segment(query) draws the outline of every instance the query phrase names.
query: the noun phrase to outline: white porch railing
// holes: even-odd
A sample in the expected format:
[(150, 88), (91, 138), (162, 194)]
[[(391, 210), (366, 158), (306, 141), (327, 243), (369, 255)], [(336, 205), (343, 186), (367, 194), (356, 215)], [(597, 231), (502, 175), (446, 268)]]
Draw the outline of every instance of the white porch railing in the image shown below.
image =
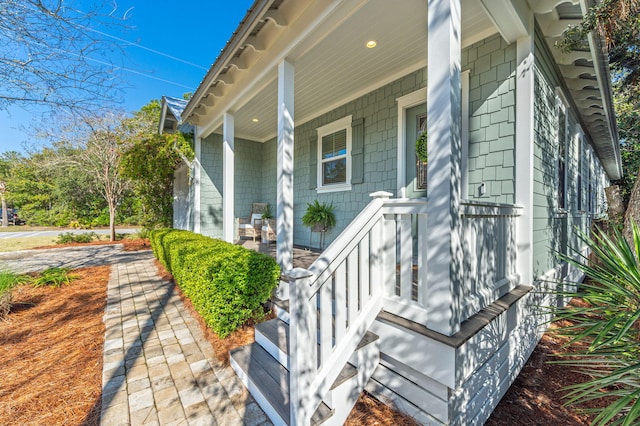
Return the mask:
[[(422, 324), (427, 324), (426, 256), (420, 254), (425, 252), (427, 204), (426, 199), (390, 199), (391, 193), (372, 193), (374, 199), (369, 204), (308, 269), (295, 269), (286, 273), (289, 282), (290, 314), (290, 357), (291, 423), (306, 425), (375, 319), (381, 309)], [(463, 316), (462, 321), (494, 301), (517, 284), (515, 218), (521, 213), (518, 206), (486, 203), (464, 202), (461, 206), (464, 257)]]
[(517, 265), (516, 258), (517, 253), (516, 238), (516, 219), (521, 213), (522, 208), (515, 205), (466, 201), (461, 204), (461, 211), (464, 264), (464, 280), (462, 300), (466, 301), (463, 307), (461, 321), (465, 320), (515, 287), (519, 281), (516, 269)]
[[(420, 301), (414, 297), (412, 259), (413, 247), (412, 216), (417, 216), (418, 227), (424, 231), (426, 227), (426, 200), (390, 200), (390, 193), (376, 193), (373, 200), (307, 270), (297, 268), (285, 274), (289, 277), (290, 315), (290, 364), (291, 416), (292, 424), (308, 424), (312, 415), (340, 373), (386, 302), (386, 294), (393, 300), (394, 306), (399, 307), (403, 300), (409, 305), (416, 305)], [(396, 274), (396, 261), (402, 265)]]

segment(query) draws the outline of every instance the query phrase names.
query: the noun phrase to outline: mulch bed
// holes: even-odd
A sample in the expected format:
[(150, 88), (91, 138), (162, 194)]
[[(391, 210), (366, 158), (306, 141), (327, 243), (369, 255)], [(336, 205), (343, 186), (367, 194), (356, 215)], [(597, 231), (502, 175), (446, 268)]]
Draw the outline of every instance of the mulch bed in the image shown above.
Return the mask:
[(33, 249), (43, 249), (60, 248), (82, 246), (109, 245), (114, 244), (122, 244), (125, 251), (133, 251), (146, 250), (151, 249), (150, 243), (148, 239), (122, 239), (114, 242), (108, 241), (95, 241), (88, 243), (69, 243), (52, 245), (37, 247)]
[(102, 320), (106, 301), (106, 286), (110, 272), (110, 266), (100, 266), (77, 270), (78, 279), (59, 288), (21, 286), (13, 290), (13, 304), (8, 318), (0, 323), (0, 424), (7, 425), (99, 425), (104, 328)]
[(564, 406), (562, 396), (567, 393), (561, 390), (564, 386), (585, 381), (585, 376), (564, 365), (549, 364), (550, 361), (558, 360), (557, 354), (571, 352), (572, 347), (563, 347), (563, 340), (549, 333), (545, 333), (527, 362), (514, 382), (500, 402), (488, 420), (485, 425), (490, 426), (514, 425), (518, 424), (554, 426), (559, 425), (582, 425), (586, 426), (590, 424), (590, 417), (573, 408)]

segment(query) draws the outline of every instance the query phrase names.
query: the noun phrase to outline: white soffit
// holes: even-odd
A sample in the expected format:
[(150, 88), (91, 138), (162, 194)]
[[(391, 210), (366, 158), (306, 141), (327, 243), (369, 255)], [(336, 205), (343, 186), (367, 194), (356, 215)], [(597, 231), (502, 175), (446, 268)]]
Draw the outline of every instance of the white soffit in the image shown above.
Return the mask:
[(619, 179), (622, 173), (618, 139), (607, 65), (605, 62), (606, 58), (597, 39), (590, 36), (583, 46), (575, 50), (564, 52), (555, 47), (556, 42), (562, 40), (563, 34), (572, 25), (577, 25), (588, 7), (579, 0), (529, 0), (536, 15), (536, 19), (564, 79), (567, 87), (581, 117), (581, 122), (591, 137), (595, 148), (607, 172), (612, 179)]
[[(301, 39), (293, 49), (282, 54), (295, 65), (295, 112), (296, 124), (300, 124), (344, 103), (404, 76), (412, 71), (426, 66), (427, 51), (427, 2), (423, 0), (403, 0), (401, 8), (397, 2), (386, 0), (345, 0), (314, 30)], [(261, 81), (253, 80), (249, 98), (233, 97), (235, 116), (236, 136), (263, 142), (275, 136), (276, 130), (276, 71), (264, 69)], [(496, 29), (484, 11), (479, 0), (462, 0), (462, 47), (497, 33)], [(211, 122), (219, 103), (225, 104), (224, 97), (237, 91), (233, 85), (246, 85), (248, 81), (233, 81), (241, 76), (252, 72), (250, 64), (247, 71), (234, 66), (229, 71), (230, 81), (226, 83), (217, 78), (215, 86), (208, 89), (208, 95), (201, 100), (197, 111), (210, 129), (218, 123)], [(237, 53), (237, 63), (242, 64), (241, 57), (256, 55), (253, 48), (245, 47), (246, 52)], [(281, 30), (268, 22), (265, 34), (269, 35)], [(368, 50), (365, 45), (368, 40), (376, 40), (378, 46)], [(256, 44), (260, 44), (262, 29), (253, 35)], [(295, 0), (285, 0), (277, 7), (286, 9), (287, 3)], [(295, 20), (288, 20), (288, 28), (295, 25)]]

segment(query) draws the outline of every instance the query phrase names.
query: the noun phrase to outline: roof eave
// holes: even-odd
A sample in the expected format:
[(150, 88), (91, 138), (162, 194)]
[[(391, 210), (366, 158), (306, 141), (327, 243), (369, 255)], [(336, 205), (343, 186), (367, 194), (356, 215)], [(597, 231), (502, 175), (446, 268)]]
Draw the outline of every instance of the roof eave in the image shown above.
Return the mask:
[(612, 171), (607, 171), (611, 179), (616, 180), (622, 178), (623, 174), (622, 164), (619, 141), (619, 137), (617, 129), (615, 109), (613, 102), (613, 92), (610, 79), (610, 71), (608, 63), (608, 59), (605, 55), (602, 40), (599, 34), (594, 32), (589, 36), (592, 49), (592, 54), (597, 58), (598, 68), (597, 77), (602, 88), (607, 95), (604, 100), (606, 107), (605, 111), (608, 121), (608, 126), (611, 138), (611, 142), (615, 157), (616, 165), (616, 170)]
[(182, 113), (182, 122), (186, 121), (205, 95), (211, 85), (241, 47), (269, 8), (273, 4), (274, 0), (256, 0), (247, 13), (230, 39), (222, 50), (220, 54), (207, 73)]

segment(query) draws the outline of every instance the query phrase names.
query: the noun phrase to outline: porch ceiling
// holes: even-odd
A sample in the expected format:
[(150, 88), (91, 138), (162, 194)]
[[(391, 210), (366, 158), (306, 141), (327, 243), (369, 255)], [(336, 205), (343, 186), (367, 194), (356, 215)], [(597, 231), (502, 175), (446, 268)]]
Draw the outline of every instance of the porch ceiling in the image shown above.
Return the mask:
[[(294, 45), (285, 57), (295, 65), (295, 121), (297, 126), (305, 122), (419, 68), (425, 67), (427, 62), (427, 38), (426, 34), (427, 4), (426, 0), (404, 0), (400, 3), (386, 0), (345, 0), (312, 31)], [(227, 110), (235, 111), (235, 132), (237, 137), (263, 142), (275, 138), (277, 131), (277, 70), (274, 66), (253, 83), (254, 90), (250, 96), (239, 97), (235, 103), (228, 105)], [(478, 0), (462, 0), (462, 23), (463, 47), (497, 32)], [(220, 132), (221, 116), (224, 111), (214, 104), (210, 109), (206, 109), (200, 121), (215, 121), (208, 131)], [(365, 46), (368, 40), (376, 40), (377, 46), (371, 49)], [(244, 72), (233, 69), (234, 74)]]
[[(385, 0), (344, 0), (332, 2), (322, 2), (311, 0), (256, 0), (254, 4), (186, 107), (183, 118), (198, 126), (198, 136), (202, 137), (219, 130), (224, 112), (235, 112), (235, 133), (237, 137), (263, 142), (276, 136), (277, 122), (277, 64), (286, 59), (295, 64), (295, 123), (299, 125), (426, 64), (426, 45), (427, 0), (404, 0), (400, 2)], [(586, 11), (593, 0), (527, 0), (547, 41), (579, 112), (584, 129), (592, 136), (594, 145), (610, 177), (614, 179), (621, 177), (621, 163), (607, 66), (599, 40), (591, 35), (584, 49), (563, 54), (553, 46), (570, 24)], [(479, 0), (462, 0), (462, 47), (499, 32)], [(375, 40), (378, 45), (373, 49), (366, 49), (365, 42)]]

